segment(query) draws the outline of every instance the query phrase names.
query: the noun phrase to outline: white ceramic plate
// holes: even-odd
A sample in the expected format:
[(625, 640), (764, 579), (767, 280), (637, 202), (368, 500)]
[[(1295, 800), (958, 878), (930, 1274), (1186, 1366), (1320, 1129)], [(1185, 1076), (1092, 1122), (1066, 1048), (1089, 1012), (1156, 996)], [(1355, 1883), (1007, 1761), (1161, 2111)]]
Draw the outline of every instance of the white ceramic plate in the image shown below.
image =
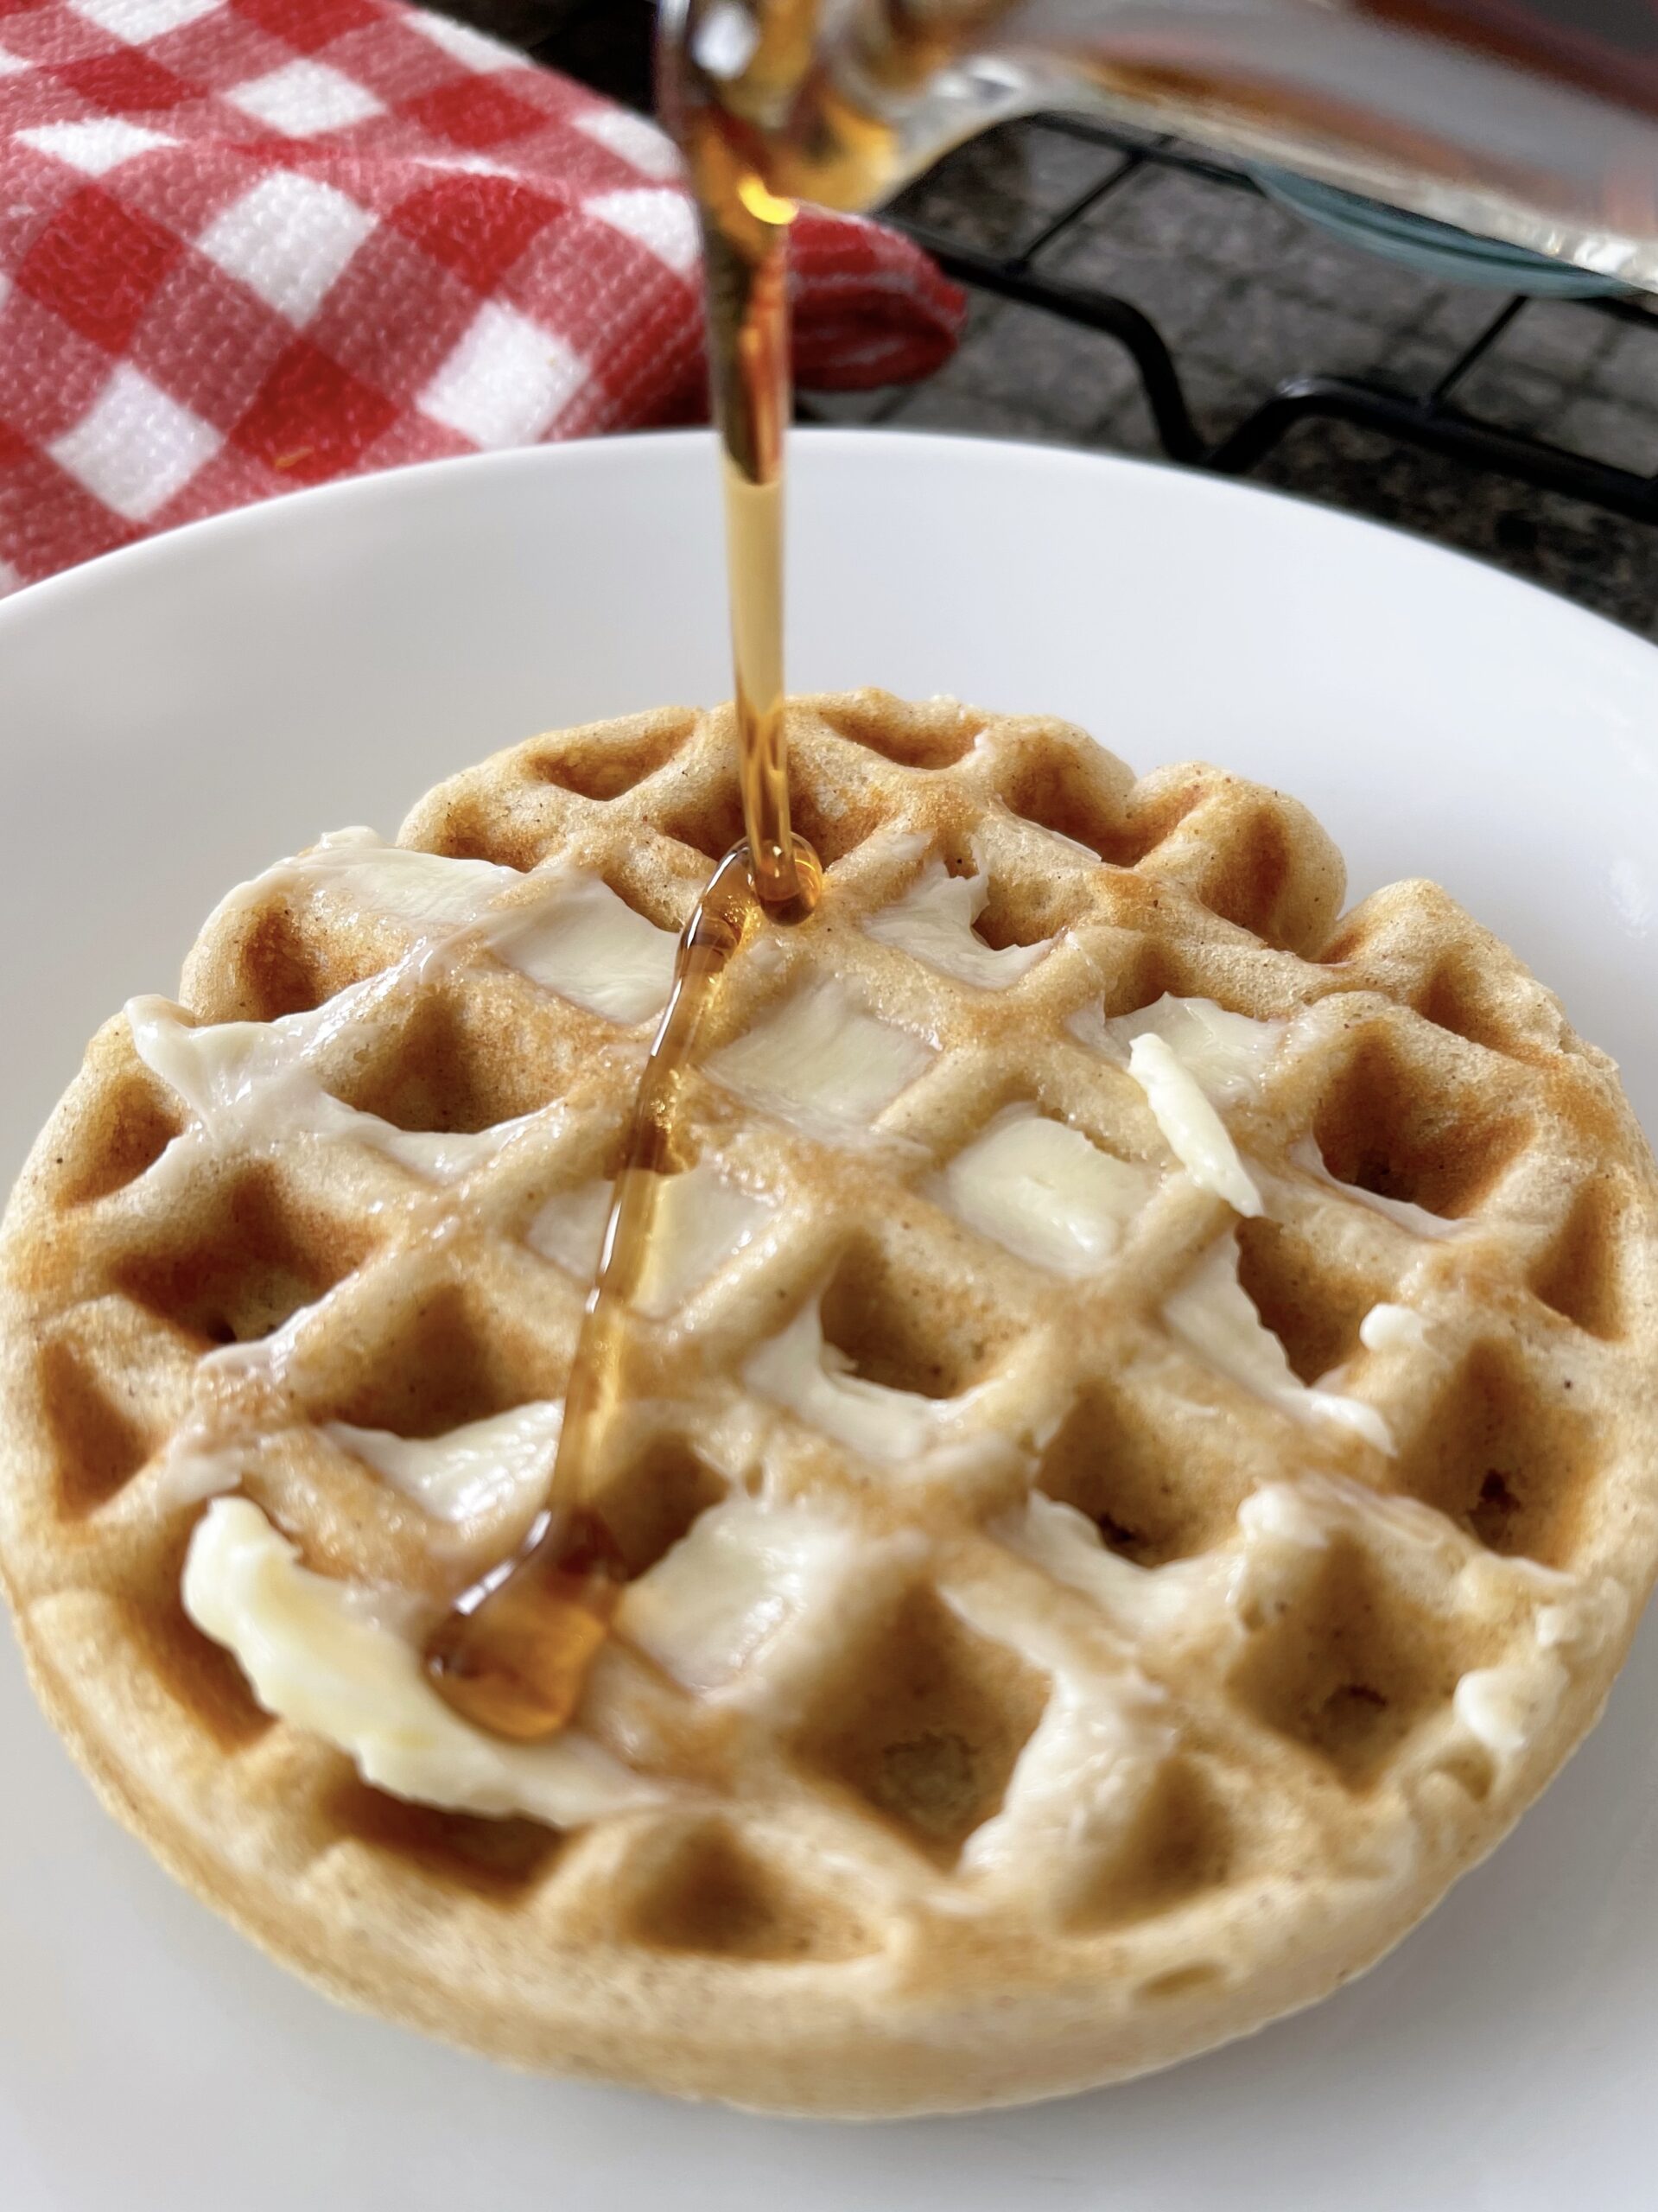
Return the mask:
[[(330, 2006), (271, 1967), (172, 1885), (96, 1808), (0, 1649), (0, 2201), (10, 2212), (748, 2212), (1119, 2206), (1138, 2212), (1534, 2212), (1648, 2206), (1658, 2072), (1658, 1635), (1646, 1635), (1598, 1734), (1515, 1838), (1378, 1971), (1315, 2012), (1143, 2084), (1016, 2113), (854, 2130), (773, 2122), (516, 2076)], [(1304, 797), (1346, 849), (1356, 896), (1400, 874), (1438, 876), (1559, 988), (1581, 1027), (1622, 1058), (1636, 1103), (1657, 1127), (1658, 652), (1560, 601), (1407, 538), (1266, 495), (1136, 464), (959, 441), (831, 432), (799, 442), (791, 672), (800, 687), (864, 683), (1073, 715), (1139, 766), (1203, 754)], [(364, 819), (384, 830), (439, 775), (543, 726), (726, 690), (713, 458), (703, 437), (676, 436), (445, 464), (283, 501), (116, 556), (0, 606), (0, 998), (6, 1038), (0, 1166), (9, 1175), (97, 1023), (133, 989), (168, 988), (200, 919), (228, 882), (329, 827)]]

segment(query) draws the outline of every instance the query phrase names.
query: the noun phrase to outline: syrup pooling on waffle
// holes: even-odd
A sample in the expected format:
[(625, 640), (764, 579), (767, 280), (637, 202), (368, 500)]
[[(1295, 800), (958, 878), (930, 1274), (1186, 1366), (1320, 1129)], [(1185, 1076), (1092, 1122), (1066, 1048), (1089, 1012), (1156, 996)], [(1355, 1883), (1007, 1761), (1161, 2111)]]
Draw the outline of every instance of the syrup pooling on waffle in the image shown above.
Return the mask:
[(519, 1741), (544, 1739), (569, 1722), (614, 1615), (629, 1564), (600, 1505), (608, 1452), (630, 1389), (628, 1313), (651, 1289), (673, 1182), (694, 1165), (681, 1128), (682, 1094), (726, 972), (762, 920), (791, 925), (811, 918), (820, 893), (820, 863), (791, 828), (785, 707), (783, 598), (783, 437), (791, 406), (787, 246), (794, 205), (774, 198), (726, 131), (693, 129), (687, 147), (702, 221), (712, 403), (721, 451), (743, 838), (727, 853), (686, 923), (677, 947), (671, 990), (640, 1079), (575, 1354), (546, 1505), (516, 1560), (499, 1563), (462, 1594), (427, 1649), (431, 1682), (461, 1718)]
[[(1331, 938), (1339, 873), (1299, 810), (1211, 770), (1136, 784), (1109, 758), (1055, 726), (872, 697), (802, 704), (794, 713), (797, 816), (831, 861), (819, 924), (752, 944), (733, 969), (686, 1101), (702, 1191), (679, 1276), (633, 1318), (638, 1377), (605, 1507), (629, 1558), (617, 1634), (597, 1657), (575, 1726), (556, 1744), (516, 1746), (463, 1729), (421, 1681), (420, 1642), (459, 1588), (511, 1550), (538, 1510), (589, 1264), (594, 1225), (650, 1030), (581, 1003), (580, 982), (504, 958), (521, 930), (604, 883), (666, 945), (731, 836), (720, 717), (659, 717), (523, 748), (443, 787), (404, 833), (432, 904), (389, 901), (327, 847), (222, 909), (192, 961), (183, 1018), (151, 1006), (107, 1033), (37, 1157), (8, 1241), (10, 1402), (49, 1446), (6, 1491), (3, 1555), (28, 1642), (64, 1676), (76, 1668), (82, 1742), (118, 1743), (144, 1802), (165, 1800), (181, 1862), (232, 1809), (248, 1866), (343, 1943), (369, 1942), (389, 1978), (378, 2002), (436, 1976), (448, 1955), (397, 1967), (389, 1929), (434, 1881), (469, 1943), (488, 1943), (478, 1856), (521, 1848), (534, 1870), (512, 1892), (567, 1963), (588, 1946), (650, 1961), (650, 1974), (750, 1974), (758, 1957), (822, 1968), (815, 2002), (854, 1988), (866, 2043), (929, 1974), (990, 1991), (1083, 1976), (1102, 2026), (1066, 2079), (1171, 2056), (1323, 1987), (1401, 1929), (1561, 1754), (1604, 1690), (1652, 1554), (1651, 1482), (1638, 1447), (1651, 1326), (1653, 1203), (1600, 1060), (1507, 956), (1426, 887), (1399, 887), (1363, 906)], [(1194, 1173), (1133, 1063), (1158, 1038), (1215, 1116), (1261, 1204), (1248, 1214)], [(588, 2047), (545, 1989), (541, 2038), (473, 2020), (480, 2041), (544, 2058)], [(202, 1069), (276, 1065), (283, 1108), (266, 1114), (263, 1079), (209, 1082)], [(447, 1808), (433, 1833), (369, 1784)], [(867, 2074), (840, 2101), (890, 2101)]]
[[(520, 1742), (543, 1740), (567, 1726), (581, 1700), (588, 1671), (611, 1627), (630, 1564), (602, 1505), (609, 1449), (634, 1382), (628, 1371), (629, 1315), (661, 1290), (661, 1250), (678, 1179), (696, 1167), (685, 1140), (683, 1096), (715, 995), (763, 917), (751, 836), (721, 861), (679, 938), (668, 1001), (645, 1061), (609, 1198), (598, 1261), (571, 1361), (556, 1452), (543, 1509), (515, 1559), (497, 1563), (459, 1596), (449, 1617), (429, 1641), (424, 1659), (431, 1684), (463, 1720)], [(816, 862), (790, 853), (794, 880), (812, 887), (804, 912), (816, 904)]]

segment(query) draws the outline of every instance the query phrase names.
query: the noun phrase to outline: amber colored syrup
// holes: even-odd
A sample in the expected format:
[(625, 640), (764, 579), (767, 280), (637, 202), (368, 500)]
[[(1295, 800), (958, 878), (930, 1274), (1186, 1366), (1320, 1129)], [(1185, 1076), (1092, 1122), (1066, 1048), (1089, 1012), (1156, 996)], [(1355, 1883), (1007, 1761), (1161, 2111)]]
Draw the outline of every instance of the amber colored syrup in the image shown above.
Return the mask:
[(792, 204), (771, 197), (722, 137), (702, 144), (695, 161), (707, 251), (711, 378), (722, 451), (744, 841), (721, 861), (680, 939), (671, 992), (644, 1072), (605, 1233), (599, 1269), (583, 1313), (547, 1504), (520, 1549), (464, 1593), (427, 1649), (428, 1675), (448, 1703), (467, 1719), (503, 1737), (533, 1741), (556, 1732), (571, 1719), (619, 1603), (631, 1566), (603, 1517), (612, 1423), (626, 1394), (628, 1320), (651, 1249), (657, 1205), (666, 1179), (694, 1165), (683, 1143), (682, 1102), (701, 1031), (730, 962), (765, 919), (790, 924), (809, 918), (822, 887), (816, 855), (791, 831), (784, 715), (782, 564), (783, 448), (791, 402), (786, 235)]
[[(1012, 0), (961, 0), (953, 11), (921, 9), (906, 0), (870, 5), (858, 22), (857, 60), (864, 100), (854, 102), (816, 58), (823, 0), (765, 0), (753, 16), (759, 42), (740, 77), (689, 117), (684, 135), (703, 220), (713, 397), (721, 441), (745, 841), (722, 861), (681, 938), (671, 995), (647, 1062), (575, 1359), (549, 1501), (522, 1548), (465, 1593), (427, 1651), (436, 1688), (464, 1716), (503, 1736), (530, 1741), (556, 1732), (576, 1709), (592, 1660), (606, 1640), (631, 1567), (602, 1514), (608, 1432), (626, 1388), (626, 1319), (647, 1262), (664, 1179), (693, 1164), (682, 1152), (680, 1103), (700, 1030), (727, 965), (764, 918), (795, 922), (810, 916), (822, 883), (816, 855), (791, 832), (783, 709), (782, 529), (784, 434), (791, 407), (785, 253), (793, 195), (854, 211), (872, 207), (905, 172), (901, 139), (890, 121), (957, 51), (1019, 11)], [(1136, 66), (1083, 39), (1063, 54), (1078, 79), (1150, 99), (1160, 92), (1206, 102), (1215, 113), (1261, 105), (1270, 119), (1296, 115), (1297, 97)], [(1366, 0), (1371, 12), (1407, 20), (1461, 13), (1466, 0)], [(704, 0), (689, 0), (694, 23)]]

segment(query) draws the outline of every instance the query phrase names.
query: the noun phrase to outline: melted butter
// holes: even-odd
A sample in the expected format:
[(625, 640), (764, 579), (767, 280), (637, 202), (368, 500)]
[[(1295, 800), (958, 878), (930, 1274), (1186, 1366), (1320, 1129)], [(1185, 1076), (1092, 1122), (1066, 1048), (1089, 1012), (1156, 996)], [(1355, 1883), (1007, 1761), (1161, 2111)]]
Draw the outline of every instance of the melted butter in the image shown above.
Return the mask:
[(1228, 1563), (1217, 1552), (1149, 1570), (1109, 1550), (1096, 1525), (1077, 1509), (1036, 1491), (1018, 1512), (1002, 1517), (991, 1533), (1058, 1581), (1087, 1595), (1131, 1638), (1162, 1633), (1178, 1625), (1224, 1580)]
[(1464, 1220), (1438, 1216), (1413, 1202), (1390, 1198), (1340, 1180), (1326, 1166), (1315, 1139), (1310, 1135), (1301, 1140), (1288, 1155), (1295, 1166), (1344, 1198), (1387, 1217), (1414, 1236), (1430, 1239), (1442, 1239), (1465, 1232), (1471, 1224)]
[(160, 1460), (157, 1494), (172, 1510), (204, 1503), (210, 1498), (237, 1489), (246, 1475), (246, 1454), (235, 1447), (215, 1447), (200, 1441), (200, 1433), (192, 1436), (189, 1423), (169, 1444)]
[(804, 1423), (871, 1459), (891, 1463), (918, 1458), (937, 1439), (943, 1402), (857, 1377), (845, 1355), (824, 1339), (817, 1303), (805, 1306), (787, 1329), (761, 1345), (748, 1361), (744, 1378), (751, 1388)]
[(192, 1027), (171, 1002), (155, 997), (133, 999), (126, 1009), (137, 1056), (180, 1097), (210, 1146), (240, 1152), (268, 1152), (297, 1137), (352, 1141), (378, 1150), (426, 1179), (448, 1183), (460, 1179), (496, 1154), (527, 1126), (527, 1118), (504, 1122), (476, 1133), (411, 1132), (349, 1106), (324, 1088), (318, 1070), (319, 1053), (335, 1042), (369, 1044), (378, 1033), (374, 1016), (383, 1001), (386, 980), (378, 976), (346, 990), (312, 1013), (283, 1016), (270, 1023), (232, 1022)]
[[(752, 1242), (774, 1208), (732, 1183), (705, 1161), (685, 1171), (664, 1179), (657, 1200), (652, 1235), (633, 1303), (653, 1319), (669, 1316), (729, 1259)], [(587, 1284), (597, 1270), (613, 1185), (596, 1179), (551, 1197), (539, 1211), (525, 1237), (531, 1248)]]
[(1155, 1003), (1128, 1015), (1103, 1020), (1091, 1009), (1072, 1019), (1073, 1033), (1121, 1060), (1128, 1061), (1136, 1039), (1147, 1035), (1160, 1038), (1209, 1099), (1221, 1104), (1244, 1103), (1258, 1097), (1267, 1075), (1279, 1052), (1289, 1025), (1284, 1020), (1261, 1020), (1227, 1010), (1209, 999), (1178, 997), (1166, 994)]
[(232, 894), (225, 906), (246, 901), (252, 894), (276, 886), (319, 889), (334, 902), (371, 919), (391, 918), (418, 928), (429, 925), (452, 930), (478, 921), (506, 893), (524, 880), (517, 870), (479, 860), (456, 859), (385, 843), (372, 830), (358, 827), (327, 834), (311, 851), (283, 861)]
[(533, 904), (514, 905), (492, 923), (486, 939), (497, 957), (542, 987), (608, 1019), (631, 1025), (660, 1014), (671, 986), (677, 938), (637, 912), (601, 880), (573, 869), (546, 871), (545, 887)]
[(541, 1503), (551, 1471), (562, 1418), (562, 1402), (539, 1401), (463, 1426), (431, 1439), (407, 1439), (389, 1432), (335, 1421), (324, 1424), (324, 1433), (345, 1451), (372, 1468), (390, 1485), (435, 1518), (459, 1523), (507, 1510), (526, 1522)]
[[(132, 1000), (127, 1010), (137, 1054), (179, 1096), (213, 1146), (245, 1151), (269, 1150), (296, 1136), (354, 1141), (375, 1148), (428, 1180), (453, 1182), (486, 1163), (528, 1124), (529, 1116), (472, 1133), (413, 1132), (351, 1107), (325, 1089), (318, 1069), (324, 1052), (371, 1051), (390, 1022), (391, 1000), (420, 958), (418, 950), (389, 970), (342, 991), (314, 1010), (272, 1020), (193, 1026), (171, 1002), (154, 996)], [(675, 940), (632, 910), (600, 880), (562, 868), (526, 879), (509, 869), (383, 846), (367, 832), (351, 832), (260, 880), (316, 879), (363, 912), (472, 936), (456, 950), (487, 950), (538, 984), (617, 1021), (635, 1022), (662, 1007), (671, 973)], [(502, 890), (535, 885), (535, 895), (498, 911)]]
[(370, 1014), (378, 997), (372, 982), (354, 986), (314, 1012), (286, 1015), (270, 1022), (234, 1021), (194, 1027), (170, 1001), (152, 995), (130, 1000), (125, 1011), (139, 1058), (171, 1089), (213, 1144), (244, 1143), (260, 1149), (283, 1134), (343, 1134), (359, 1116), (323, 1090), (312, 1062), (322, 1043), (338, 1038), (366, 1043), (374, 1034)]
[(1024, 1887), (1034, 1864), (1045, 1871), (1043, 1894), (1049, 1910), (1062, 1910), (1098, 1871), (1103, 1854), (1128, 1832), (1176, 1738), (1163, 1695), (1139, 1672), (1087, 1669), (1061, 1652), (1051, 1662), (1049, 1694), (1040, 1721), (1020, 1753), (999, 1811), (971, 1834), (962, 1856), (963, 1871), (994, 1875), (1004, 1873)]
[(1170, 1327), (1198, 1357), (1235, 1382), (1299, 1420), (1344, 1427), (1389, 1455), (1395, 1447), (1388, 1425), (1377, 1409), (1354, 1397), (1304, 1384), (1293, 1373), (1281, 1342), (1264, 1325), (1239, 1280), (1236, 1232), (1229, 1231), (1213, 1244), (1183, 1285), (1164, 1303), (1164, 1317)]
[(376, 1610), (375, 1593), (312, 1573), (250, 1500), (216, 1499), (194, 1531), (182, 1581), (185, 1608), (198, 1628), (233, 1654), (264, 1709), (346, 1751), (365, 1781), (397, 1796), (436, 1806), (493, 1815), (522, 1814), (567, 1827), (651, 1802), (662, 1794), (574, 1732), (543, 1746), (514, 1745), (486, 1735), (459, 1719), (425, 1680), (418, 1643)]
[(222, 901), (214, 919), (257, 902), (273, 891), (318, 893), (366, 920), (398, 922), (426, 943), (435, 939), (487, 950), (538, 985), (606, 1017), (632, 1025), (660, 1012), (671, 982), (676, 937), (637, 912), (597, 876), (556, 861), (526, 874), (498, 864), (387, 845), (370, 830), (357, 828), (329, 834), (309, 851), (278, 863)]
[(1130, 1049), (1129, 1072), (1140, 1085), (1168, 1145), (1197, 1185), (1221, 1198), (1244, 1217), (1257, 1217), (1264, 1211), (1259, 1191), (1244, 1166), (1221, 1119), (1195, 1077), (1164, 1037), (1148, 1030), (1134, 1038)]
[(865, 1573), (870, 1546), (855, 1530), (805, 1506), (776, 1507), (746, 1497), (735, 1497), (701, 1516), (686, 1536), (626, 1592), (619, 1618), (619, 1630), (689, 1691), (716, 1694), (735, 1685), (763, 1652), (772, 1677), (784, 1643), (832, 1635), (848, 1579)]
[(1168, 1698), (1134, 1666), (1127, 1646), (1115, 1662), (1092, 1640), (1085, 1648), (1056, 1619), (1045, 1592), (1024, 1586), (944, 1592), (946, 1601), (977, 1634), (1007, 1646), (1047, 1677), (1048, 1692), (1038, 1725), (1018, 1756), (999, 1810), (969, 1836), (962, 1854), (962, 1869), (994, 1878), (1005, 1874), (1028, 1888), (1033, 1868), (1041, 1868), (1048, 1907), (1060, 1912), (1073, 1901), (1072, 1887), (1096, 1878), (1102, 1856), (1126, 1836), (1177, 1740)]
[(1452, 1699), (1456, 1715), (1471, 1735), (1501, 1758), (1521, 1754), (1552, 1720), (1570, 1681), (1563, 1662), (1547, 1652), (1534, 1658), (1468, 1672), (1458, 1681)]
[(1238, 1524), (1249, 1543), (1321, 1550), (1346, 1535), (1372, 1529), (1385, 1532), (1390, 1541), (1455, 1561), (1461, 1557), (1462, 1541), (1443, 1516), (1413, 1498), (1383, 1494), (1345, 1478), (1318, 1475), (1262, 1485), (1242, 1502), (1238, 1511)]
[(613, 1182), (595, 1178), (550, 1196), (539, 1209), (525, 1234), (525, 1240), (539, 1255), (554, 1262), (586, 1285), (591, 1283), (598, 1266), (613, 1190)]
[(828, 1123), (842, 1128), (867, 1127), (928, 1065), (933, 1050), (912, 1033), (868, 1014), (840, 983), (829, 980), (800, 988), (738, 1039), (713, 1053), (706, 1065), (710, 1076), (768, 1109), (810, 1127)]
[(1053, 941), (1051, 938), (1028, 945), (988, 946), (972, 928), (988, 902), (990, 886), (988, 875), (951, 876), (942, 861), (933, 860), (903, 898), (873, 915), (864, 925), (868, 935), (969, 984), (991, 990), (1003, 989), (1023, 976), (1042, 957)]
[(1106, 1154), (1075, 1128), (1024, 1106), (1009, 1108), (950, 1162), (937, 1183), (943, 1205), (964, 1224), (1035, 1264), (1067, 1274), (1095, 1270), (1115, 1253), (1126, 1226), (1148, 1201), (1159, 1179), (1152, 1169)]
[(1382, 1301), (1371, 1308), (1360, 1325), (1359, 1340), (1366, 1350), (1379, 1353), (1394, 1351), (1426, 1351), (1428, 1347), (1427, 1325), (1421, 1315), (1407, 1306)]

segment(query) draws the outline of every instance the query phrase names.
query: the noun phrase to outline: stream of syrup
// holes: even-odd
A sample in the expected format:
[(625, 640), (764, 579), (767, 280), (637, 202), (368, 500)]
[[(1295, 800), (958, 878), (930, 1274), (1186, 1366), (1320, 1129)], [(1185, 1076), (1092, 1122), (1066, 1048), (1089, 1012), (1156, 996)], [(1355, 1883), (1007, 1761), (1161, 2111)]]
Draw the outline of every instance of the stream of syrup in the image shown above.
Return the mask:
[[(1286, 64), (1267, 88), (1223, 40), (1212, 78), (1196, 72), (1185, 41), (1152, 54), (1118, 37), (1119, 10), (1024, 0), (875, 0), (830, 10), (823, 0), (765, 0), (744, 10), (722, 0), (664, 0), (670, 67), (666, 83), (699, 204), (704, 239), (711, 379), (723, 472), (744, 841), (721, 861), (681, 938), (672, 990), (645, 1068), (575, 1353), (549, 1502), (520, 1550), (464, 1593), (426, 1654), (431, 1680), (454, 1709), (486, 1729), (523, 1741), (549, 1736), (568, 1723), (613, 1617), (630, 1567), (602, 1510), (614, 1415), (623, 1399), (628, 1329), (666, 1179), (689, 1167), (680, 1103), (720, 978), (759, 925), (809, 919), (822, 887), (816, 856), (791, 832), (783, 698), (783, 453), (791, 400), (786, 251), (794, 196), (862, 211), (956, 139), (1069, 82), (1072, 91), (1155, 101), (1178, 94), (1223, 124), (1244, 116), (1370, 151), (1422, 153), (1420, 131), (1400, 133), (1407, 76), (1337, 107)], [(1463, 0), (1354, 0), (1347, 11), (1411, 22), (1471, 15)], [(1012, 41), (988, 73), (944, 66), (997, 31)], [(1282, 3), (1283, 19), (1317, 28), (1344, 10)], [(1022, 48), (1062, 67), (1022, 78)], [(1540, 29), (1553, 26), (1556, 2), (1530, 10)], [(840, 67), (829, 66), (824, 36), (840, 41)]]
[(810, 918), (822, 887), (817, 857), (791, 830), (783, 671), (783, 450), (791, 404), (787, 279), (788, 230), (794, 206), (769, 194), (733, 141), (711, 121), (689, 148), (703, 220), (711, 378), (723, 477), (744, 840), (721, 861), (680, 938), (671, 991), (646, 1063), (575, 1351), (548, 1502), (520, 1549), (466, 1592), (427, 1649), (428, 1675), (446, 1700), (467, 1719), (500, 1736), (527, 1742), (552, 1735), (569, 1722), (619, 1602), (630, 1566), (605, 1519), (602, 1492), (613, 1471), (607, 1446), (626, 1391), (629, 1319), (647, 1262), (664, 1181), (694, 1165), (683, 1141), (682, 1101), (702, 1030), (727, 966), (763, 923), (796, 924)]
[[(889, 122), (841, 97), (816, 66), (822, 0), (773, 0), (753, 18), (757, 39), (734, 76), (702, 79), (699, 28), (719, 29), (718, 0), (681, 0), (669, 86), (702, 219), (712, 397), (722, 469), (743, 839), (720, 863), (680, 940), (671, 993), (646, 1063), (575, 1351), (548, 1502), (518, 1550), (465, 1592), (426, 1649), (429, 1678), (453, 1708), (477, 1725), (516, 1741), (543, 1739), (569, 1723), (619, 1603), (631, 1567), (604, 1514), (617, 1414), (625, 1402), (630, 1325), (666, 1179), (695, 1164), (684, 1140), (682, 1101), (721, 976), (759, 926), (808, 921), (822, 891), (818, 858), (791, 829), (784, 697), (783, 540), (785, 436), (791, 407), (787, 243), (796, 206), (777, 186), (845, 208), (871, 207), (892, 183), (899, 137)], [(866, 86), (896, 97), (914, 90), (949, 49), (925, 21), (895, 9), (862, 55)]]
[[(626, 1401), (630, 1319), (647, 1264), (664, 1181), (695, 1164), (684, 1138), (682, 1100), (721, 976), (759, 927), (809, 921), (822, 890), (818, 858), (791, 829), (784, 696), (783, 518), (785, 438), (791, 405), (787, 245), (796, 205), (777, 188), (855, 210), (873, 206), (892, 183), (899, 137), (889, 121), (841, 97), (816, 65), (823, 0), (772, 0), (752, 18), (756, 36), (734, 73), (704, 73), (703, 30), (721, 31), (720, 0), (679, 0), (667, 84), (702, 219), (712, 398), (722, 470), (743, 839), (720, 863), (680, 940), (671, 993), (646, 1064), (576, 1346), (548, 1502), (518, 1550), (465, 1592), (426, 1649), (429, 1678), (454, 1710), (494, 1734), (524, 1742), (549, 1737), (569, 1722), (619, 1602), (631, 1567), (604, 1514), (617, 1414)], [(861, 57), (867, 86), (899, 98), (915, 88), (949, 49), (925, 21), (894, 9)]]

